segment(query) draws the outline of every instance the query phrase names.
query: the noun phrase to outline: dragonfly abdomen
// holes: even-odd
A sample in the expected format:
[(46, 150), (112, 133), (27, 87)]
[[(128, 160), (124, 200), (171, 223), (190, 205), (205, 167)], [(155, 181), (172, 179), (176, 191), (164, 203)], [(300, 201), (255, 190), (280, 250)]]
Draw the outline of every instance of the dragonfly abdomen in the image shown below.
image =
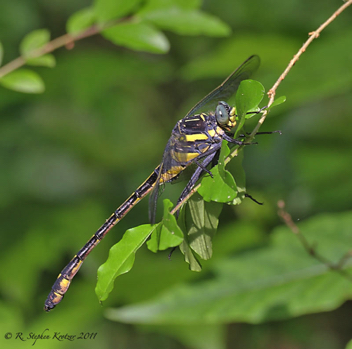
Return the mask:
[(155, 185), (159, 172), (159, 165), (148, 178), (136, 190), (106, 221), (80, 250), (60, 273), (51, 290), (45, 302), (44, 308), (47, 312), (55, 307), (62, 300), (70, 285), (72, 280), (79, 270), (83, 262), (95, 246), (102, 240), (112, 227), (122, 219), (130, 210), (133, 207), (143, 198), (148, 194)]

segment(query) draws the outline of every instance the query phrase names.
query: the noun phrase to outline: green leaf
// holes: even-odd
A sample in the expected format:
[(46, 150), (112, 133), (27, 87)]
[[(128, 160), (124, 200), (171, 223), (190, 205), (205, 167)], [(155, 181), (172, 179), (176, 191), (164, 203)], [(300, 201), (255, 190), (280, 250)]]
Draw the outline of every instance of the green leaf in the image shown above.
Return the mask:
[(178, 246), (183, 240), (183, 232), (177, 224), (175, 216), (170, 213), (170, 211), (173, 206), (170, 200), (166, 199), (162, 202), (164, 203), (164, 208), (163, 221), (159, 224), (158, 224), (156, 229), (151, 236), (151, 239), (147, 243), (148, 248), (152, 251), (155, 252), (159, 250), (164, 250), (168, 248)]
[(200, 195), (196, 193), (191, 198), (187, 203), (187, 204), (181, 211), (178, 222), (183, 231), (186, 232), (184, 240), (180, 246), (180, 250), (184, 254), (185, 260), (189, 264), (192, 271), (201, 271), (202, 267), (197, 256), (205, 260), (210, 259), (212, 255), (212, 239), (216, 232), (218, 224), (218, 218), (223, 206), (212, 202), (210, 203), (204, 202)]
[(33, 51), (34, 51), (42, 47), (50, 41), (50, 32), (46, 29), (37, 29), (39, 30), (35, 30), (28, 34), (24, 37), (20, 44), (20, 51), (22, 56), (26, 57), (30, 57)]
[(163, 225), (172, 236), (168, 238), (171, 244), (171, 242), (176, 245), (171, 245), (167, 247), (173, 247), (178, 245), (182, 242), (183, 238), (183, 233), (179, 226), (177, 224), (176, 219), (174, 215), (170, 213), (171, 209), (172, 209), (173, 205), (170, 200), (166, 199), (163, 202), (164, 204)]
[(155, 10), (162, 9), (166, 9), (174, 7), (185, 10), (197, 9), (198, 8), (202, 5), (202, 1), (200, 0), (149, 0), (145, 6), (143, 8), (143, 12), (151, 12)]
[(26, 69), (19, 69), (8, 74), (0, 79), (0, 84), (9, 89), (14, 90), (19, 92), (30, 93), (40, 93), (44, 92), (45, 88), (44, 82), (38, 74), (33, 71)]
[(187, 235), (188, 243), (192, 250), (196, 252), (198, 256), (204, 260), (209, 260), (212, 256), (212, 240), (216, 233), (218, 222), (218, 218), (222, 209), (222, 205), (212, 202), (205, 202), (201, 196), (196, 192), (187, 203), (186, 212), (186, 219), (185, 224), (187, 231)]
[(95, 291), (100, 301), (105, 301), (113, 288), (115, 279), (120, 275), (129, 271), (133, 267), (136, 252), (144, 243), (156, 227), (149, 224), (145, 225), (142, 225), (132, 229), (127, 230), (122, 239), (110, 249), (109, 256), (106, 262), (99, 267), (98, 272), (98, 278)]
[(213, 178), (209, 175), (205, 175), (201, 182), (201, 186), (197, 192), (203, 197), (205, 201), (212, 201), (226, 203), (234, 200), (237, 195), (237, 189), (235, 181), (233, 177), (230, 172), (225, 169), (225, 158), (231, 153), (228, 147), (226, 141), (224, 141), (220, 152), (219, 158), (218, 165), (212, 168), (211, 171)]
[(350, 340), (347, 344), (346, 348), (344, 349), (352, 349), (352, 340)]
[[(184, 255), (185, 260), (189, 265), (190, 270), (194, 271), (199, 272), (202, 270), (202, 266), (193, 250), (190, 246), (190, 244), (188, 234), (185, 234), (184, 239), (184, 240), (180, 245), (180, 250)], [(178, 221), (180, 228), (181, 226), (182, 231), (187, 231), (186, 224), (186, 211), (185, 207), (183, 207), (180, 212), (180, 213)]]
[(275, 99), (271, 106), (268, 108), (270, 109), (275, 106), (279, 105), (285, 102), (286, 100), (286, 96), (280, 96), (280, 97)]
[(98, 22), (106, 22), (113, 19), (117, 19), (129, 14), (134, 10), (141, 1), (142, 0), (130, 0), (126, 1), (112, 0), (94, 0), (94, 10), (97, 16)]
[(175, 6), (171, 6), (167, 8), (157, 8), (152, 10), (144, 9), (138, 13), (139, 16), (153, 23), (160, 28), (172, 31), (182, 35), (201, 35), (216, 36), (216, 37), (229, 35), (231, 31), (229, 26), (216, 17), (197, 10), (185, 10)]
[(147, 246), (149, 250), (155, 253), (160, 249), (160, 243), (163, 227), (162, 223), (158, 223), (160, 224), (157, 224), (156, 228), (153, 233), (152, 233), (150, 238), (147, 242)]
[[(159, 333), (163, 335), (167, 335), (177, 340), (182, 348), (201, 349), (225, 349), (229, 347), (228, 342), (228, 324), (212, 324), (208, 325), (199, 323), (200, 324), (186, 325), (171, 325), (167, 326), (161, 325), (157, 325), (145, 327), (143, 329), (154, 334), (154, 335)], [(6, 324), (5, 328), (9, 326)]]
[(0, 66), (1, 66), (3, 58), (4, 52), (2, 43), (0, 41)]
[(26, 59), (26, 63), (29, 65), (38, 66), (55, 67), (56, 63), (55, 57), (51, 54), (47, 54), (45, 55), (33, 58), (28, 58)]
[(250, 80), (245, 80), (241, 82), (239, 87), (236, 93), (235, 100), (236, 109), (239, 121), (236, 127), (236, 134), (242, 127), (245, 121), (247, 112), (257, 110), (259, 104), (262, 100), (264, 96), (265, 90), (263, 86), (260, 82), (254, 80), (248, 79)]
[(185, 260), (189, 265), (189, 269), (192, 271), (199, 272), (202, 270), (202, 266), (197, 257), (195, 253), (191, 248), (187, 239), (185, 238), (183, 242), (180, 245), (180, 250), (184, 255)]
[(75, 13), (71, 15), (66, 24), (66, 28), (67, 32), (71, 34), (75, 34), (83, 31), (88, 28), (94, 24), (96, 18), (96, 14), (93, 8), (92, 7), (88, 7), (80, 10)]
[[(270, 243), (264, 247), (217, 261), (210, 272), (214, 277), (202, 281), (176, 286), (161, 295), (160, 294), (150, 301), (109, 311), (107, 315), (110, 319), (130, 323), (160, 323), (165, 324), (214, 323), (244, 322), (253, 323), (261, 323), (275, 320), (286, 319), (311, 313), (334, 310), (347, 300), (352, 298), (352, 285), (349, 279), (329, 269), (310, 255), (303, 247), (297, 238), (287, 227), (283, 226), (273, 232)], [(352, 212), (339, 214), (322, 214), (299, 224), (301, 231), (319, 254), (336, 263), (351, 249), (352, 243), (351, 227), (352, 223)], [(352, 275), (352, 262), (350, 258), (345, 266), (345, 271)]]
[(122, 23), (115, 26), (107, 29), (102, 32), (102, 35), (109, 40), (118, 45), (124, 46), (134, 50), (161, 54), (162, 53), (166, 53), (169, 49), (169, 43), (167, 39), (162, 32), (158, 31), (152, 26), (146, 23), (142, 22), (136, 22), (132, 23), (130, 22), (128, 23)]
[(244, 151), (237, 152), (237, 156), (233, 157), (228, 165), (230, 172), (235, 179), (237, 190), (237, 195), (230, 204), (234, 205), (238, 205), (242, 202), (245, 197), (246, 189), (246, 181), (245, 172), (242, 163), (244, 155)]

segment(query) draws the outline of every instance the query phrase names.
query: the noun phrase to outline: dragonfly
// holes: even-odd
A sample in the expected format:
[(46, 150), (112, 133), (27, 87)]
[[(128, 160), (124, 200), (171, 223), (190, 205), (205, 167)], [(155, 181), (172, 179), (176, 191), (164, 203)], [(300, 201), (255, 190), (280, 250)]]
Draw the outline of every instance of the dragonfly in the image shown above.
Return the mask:
[(234, 139), (231, 131), (236, 125), (236, 109), (225, 102), (237, 91), (241, 81), (248, 79), (259, 68), (260, 60), (257, 55), (252, 55), (237, 68), (226, 80), (195, 105), (184, 118), (178, 121), (173, 129), (164, 151), (161, 163), (157, 166), (151, 174), (132, 194), (129, 198), (122, 203), (71, 260), (58, 276), (45, 302), (44, 310), (49, 311), (62, 301), (74, 277), (78, 272), (87, 256), (116, 224), (141, 200), (148, 194), (151, 193), (149, 201), (149, 218), (151, 225), (155, 223), (157, 201), (163, 185), (177, 179), (182, 172), (191, 165), (195, 165), (196, 168), (179, 198), (178, 203), (183, 201), (203, 174), (213, 174), (206, 168), (215, 161), (223, 140), (233, 144), (240, 145), (248, 144), (239, 139)]

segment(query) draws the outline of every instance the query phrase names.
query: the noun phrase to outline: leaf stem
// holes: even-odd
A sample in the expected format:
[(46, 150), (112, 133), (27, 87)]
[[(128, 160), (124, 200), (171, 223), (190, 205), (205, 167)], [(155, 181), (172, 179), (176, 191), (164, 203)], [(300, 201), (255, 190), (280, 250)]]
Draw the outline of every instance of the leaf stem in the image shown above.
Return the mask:
[[(118, 21), (113, 21), (105, 25), (94, 25), (76, 34), (70, 34), (68, 33), (54, 39), (38, 49), (34, 50), (30, 53), (30, 57), (35, 58), (54, 51), (55, 50), (64, 46), (68, 49), (72, 49), (76, 41), (89, 37), (99, 33), (104, 29), (113, 25), (117, 24), (121, 19)], [(24, 57), (20, 56), (0, 68), (0, 78), (21, 67), (25, 65), (26, 61)]]
[(337, 272), (347, 279), (352, 283), (352, 275), (346, 272), (343, 268), (346, 263), (352, 256), (352, 250), (343, 255), (337, 263), (331, 261), (318, 253), (315, 248), (314, 244), (310, 244), (306, 238), (301, 232), (297, 225), (293, 221), (291, 216), (285, 209), (285, 203), (282, 199), (278, 203), (278, 214), (283, 220), (286, 225), (291, 231), (299, 240), (303, 246), (307, 253), (330, 269)]

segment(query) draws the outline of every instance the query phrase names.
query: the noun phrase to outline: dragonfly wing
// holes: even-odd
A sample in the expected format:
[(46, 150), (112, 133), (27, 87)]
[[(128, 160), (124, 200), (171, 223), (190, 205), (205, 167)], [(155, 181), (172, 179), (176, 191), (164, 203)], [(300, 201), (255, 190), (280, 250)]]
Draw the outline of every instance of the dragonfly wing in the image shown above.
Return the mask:
[(248, 79), (258, 68), (260, 64), (260, 58), (256, 55), (252, 55), (233, 72), (224, 82), (211, 92), (207, 95), (200, 101), (190, 110), (186, 116), (190, 116), (200, 112), (206, 112), (211, 110), (213, 111), (219, 101), (227, 101), (237, 90), (241, 82), (242, 81)]
[(161, 185), (160, 184), (161, 173), (163, 166), (163, 162), (159, 167), (159, 173), (157, 178), (156, 183), (150, 195), (149, 200), (149, 220), (151, 224), (155, 224), (156, 213), (157, 201), (160, 195), (162, 190), (160, 190)]
[(149, 200), (149, 220), (151, 224), (154, 224), (156, 215), (157, 201), (163, 191), (164, 183), (174, 180), (183, 169), (184, 167), (177, 163), (172, 157), (172, 153), (171, 148), (175, 140), (175, 136), (176, 135), (172, 134), (165, 148), (163, 155), (162, 161), (159, 167), (159, 171), (155, 186), (152, 191)]

